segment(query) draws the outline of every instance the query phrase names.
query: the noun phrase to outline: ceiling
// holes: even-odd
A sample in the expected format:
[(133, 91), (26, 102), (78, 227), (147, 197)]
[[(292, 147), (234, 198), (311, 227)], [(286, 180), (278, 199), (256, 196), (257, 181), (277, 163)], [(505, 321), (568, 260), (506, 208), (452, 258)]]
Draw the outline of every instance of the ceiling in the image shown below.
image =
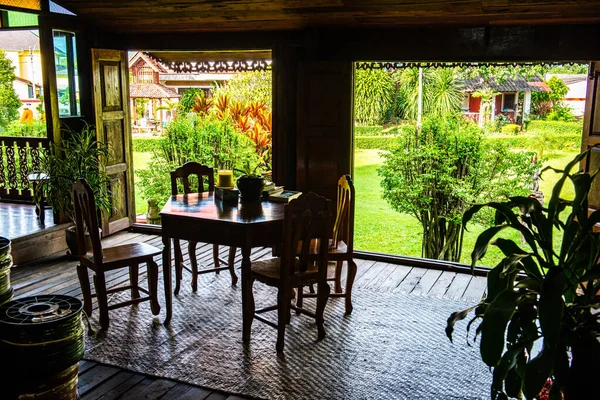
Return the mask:
[(223, 31), (255, 31), (294, 30), (319, 27), (369, 28), (375, 27), (386, 28), (421, 25), (448, 26), (518, 25), (600, 22), (600, 1), (596, 0), (54, 0), (78, 15), (109, 31), (139, 33)]

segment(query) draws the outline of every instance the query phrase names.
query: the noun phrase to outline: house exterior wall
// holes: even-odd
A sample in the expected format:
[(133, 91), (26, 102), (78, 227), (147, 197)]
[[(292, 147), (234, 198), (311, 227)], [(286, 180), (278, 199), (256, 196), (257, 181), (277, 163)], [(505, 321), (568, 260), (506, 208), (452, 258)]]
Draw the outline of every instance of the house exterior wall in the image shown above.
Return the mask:
[(583, 116), (585, 109), (585, 104), (587, 89), (587, 81), (583, 81), (577, 82), (568, 86), (569, 90), (563, 99), (563, 103), (567, 106), (571, 108), (571, 111), (574, 116)]

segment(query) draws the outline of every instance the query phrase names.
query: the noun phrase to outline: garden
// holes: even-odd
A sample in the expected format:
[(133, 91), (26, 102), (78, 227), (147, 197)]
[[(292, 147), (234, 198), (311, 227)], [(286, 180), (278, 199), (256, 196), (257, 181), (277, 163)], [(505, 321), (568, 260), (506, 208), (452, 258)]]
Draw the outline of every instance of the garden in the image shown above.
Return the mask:
[[(504, 201), (513, 196), (528, 196), (535, 193), (539, 199), (548, 198), (560, 174), (546, 168), (562, 169), (580, 151), (582, 121), (575, 119), (561, 101), (567, 89), (556, 77), (546, 82), (552, 91), (533, 93), (530, 119), (516, 124), (500, 116), (491, 121), (491, 106), (484, 124), (469, 122), (460, 114), (464, 95), (461, 82), (476, 75), (485, 80), (501, 80), (511, 76), (532, 76), (550, 71), (534, 67), (492, 67), (424, 69), (421, 73), (421, 120), (419, 124), (418, 88), (419, 68), (390, 71), (379, 69), (358, 69), (355, 76), (354, 180), (356, 188), (355, 248), (375, 252), (470, 263), (477, 236), (494, 221), (492, 213), (483, 214), (462, 229), (461, 218), (470, 205), (491, 201)], [(481, 264), (488, 266), (496, 265), (504, 256), (495, 248), (490, 250)], [(488, 89), (472, 95), (490, 103), (496, 94)], [(565, 184), (561, 197), (572, 198), (573, 188)], [(516, 232), (505, 236), (518, 243), (522, 240)]]

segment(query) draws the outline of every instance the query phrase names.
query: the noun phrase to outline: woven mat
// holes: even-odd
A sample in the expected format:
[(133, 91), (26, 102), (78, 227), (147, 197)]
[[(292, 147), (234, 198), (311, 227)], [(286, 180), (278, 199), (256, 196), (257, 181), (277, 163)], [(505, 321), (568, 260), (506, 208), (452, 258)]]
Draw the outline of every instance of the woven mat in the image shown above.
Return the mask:
[[(325, 324), (327, 337), (316, 343), (317, 330), (310, 318), (293, 314), (286, 332), (284, 355), (279, 357), (275, 350), (276, 330), (258, 321), (253, 322), (251, 343), (245, 347), (242, 342), (241, 287), (231, 287), (228, 274), (201, 276), (198, 293), (192, 293), (189, 287), (189, 275), (185, 275), (181, 294), (174, 298), (173, 317), (170, 327), (163, 326), (164, 308), (158, 318), (152, 316), (148, 303), (110, 311), (110, 327), (108, 331), (87, 338), (85, 358), (139, 372), (253, 397), (275, 399), (367, 399), (386, 398), (418, 400), (461, 399), (483, 399), (489, 397), (491, 374), (479, 358), (478, 347), (466, 346), (464, 324), (457, 326), (454, 345), (444, 335), (445, 323), (450, 313), (468, 306), (465, 302), (386, 292), (379, 292), (357, 288), (354, 293), (354, 310), (352, 316), (344, 317), (343, 299), (331, 299), (326, 308)], [(257, 307), (273, 304), (276, 292), (257, 282), (254, 288)], [(98, 326), (96, 312), (91, 323)]]

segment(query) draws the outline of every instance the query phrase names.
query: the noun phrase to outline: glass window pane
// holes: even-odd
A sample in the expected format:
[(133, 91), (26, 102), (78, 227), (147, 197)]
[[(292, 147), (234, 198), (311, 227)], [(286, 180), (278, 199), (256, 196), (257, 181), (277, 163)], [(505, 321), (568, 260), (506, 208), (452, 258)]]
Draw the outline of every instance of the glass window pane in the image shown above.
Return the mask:
[(0, 5), (3, 5), (12, 7), (29, 9), (36, 10), (41, 10), (41, 0), (0, 0)]
[(15, 27), (34, 26), (38, 26), (38, 16), (35, 14), (27, 13), (12, 11), (7, 11), (7, 17), (8, 27)]
[(57, 31), (53, 31), (54, 41), (54, 50), (58, 97), (59, 117), (80, 116), (78, 75), (76, 57), (76, 38), (74, 32)]
[(52, 1), (49, 1), (49, 6), (50, 12), (63, 14), (72, 15), (77, 15), (73, 13), (60, 5)]

